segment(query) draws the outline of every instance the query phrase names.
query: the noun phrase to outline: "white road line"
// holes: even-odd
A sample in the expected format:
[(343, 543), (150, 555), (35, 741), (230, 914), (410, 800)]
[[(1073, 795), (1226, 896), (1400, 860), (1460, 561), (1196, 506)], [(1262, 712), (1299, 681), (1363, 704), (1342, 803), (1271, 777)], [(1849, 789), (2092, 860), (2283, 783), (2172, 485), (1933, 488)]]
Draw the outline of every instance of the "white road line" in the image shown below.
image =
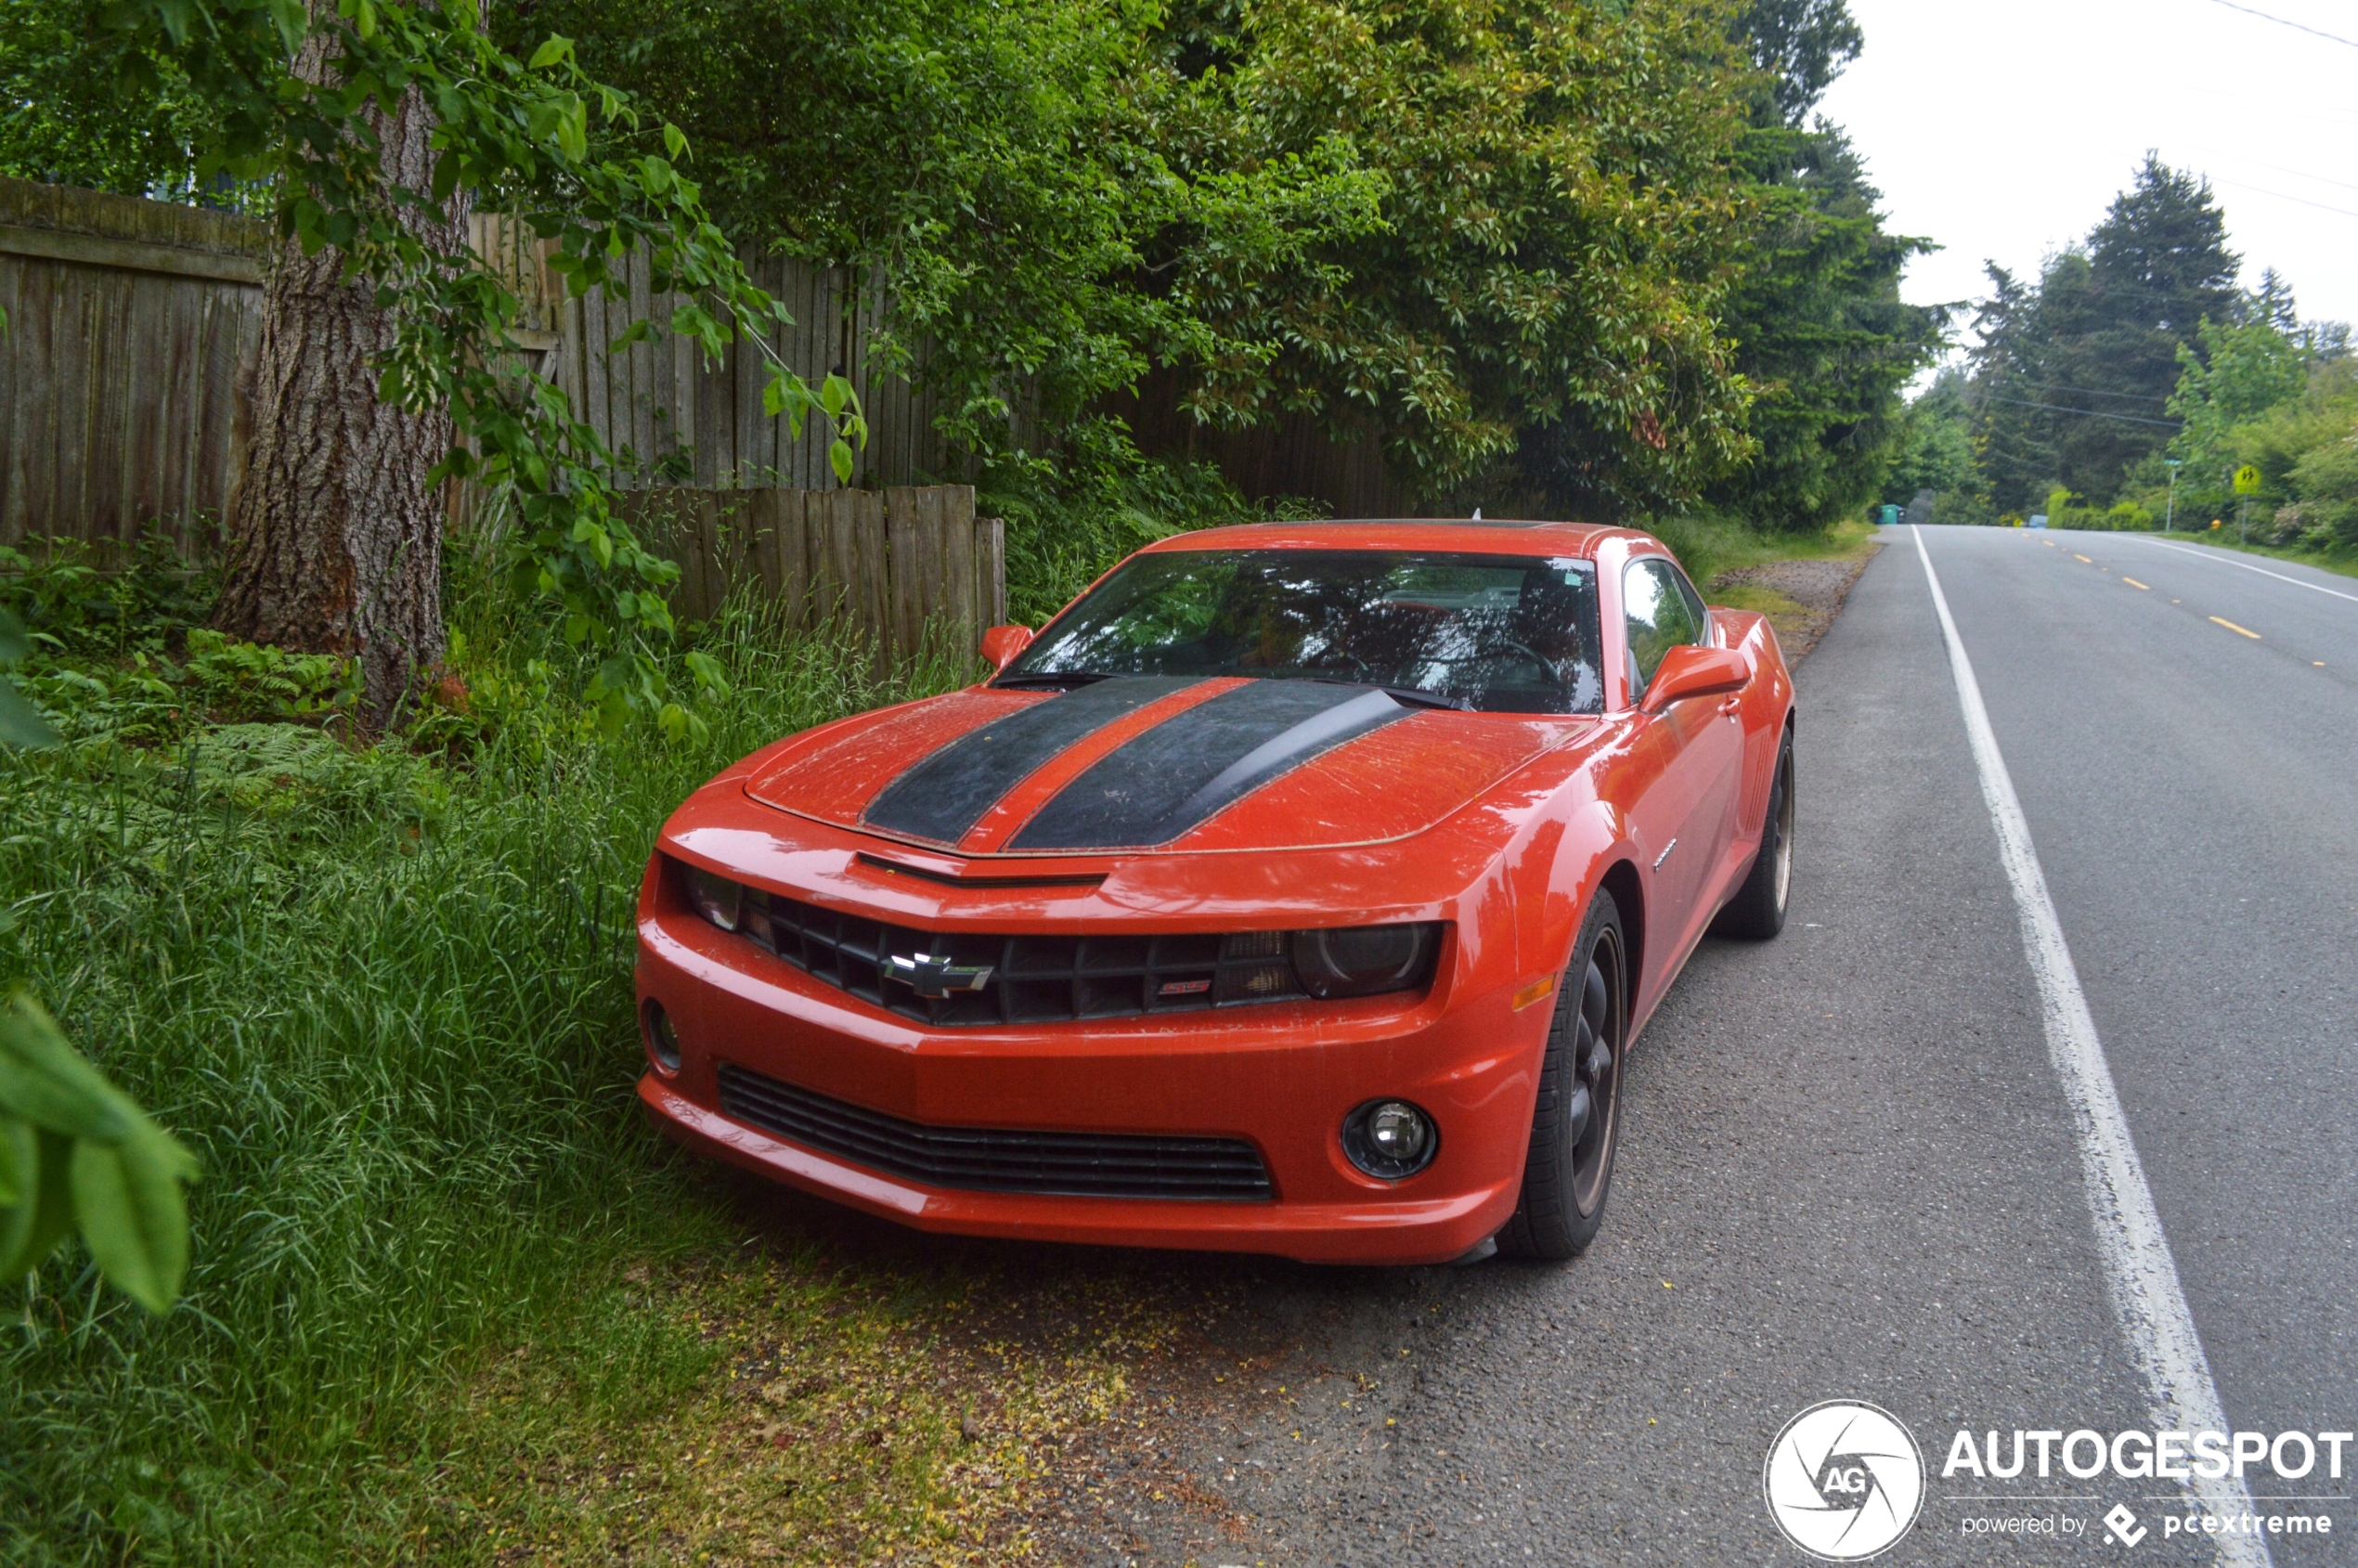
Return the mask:
[(2249, 570), (2283, 582), (2358, 603), (2358, 595), (2333, 590), (2321, 585), (2259, 567), (2248, 563), (2229, 558), (2211, 551), (2146, 538), (2143, 542), (2216, 564)]
[[(1974, 672), (1920, 531), (1914, 528), (1915, 542), (1944, 635), (1963, 719), (2021, 923), (2025, 952), (2041, 994), (2050, 1055), (2074, 1113), (2094, 1227), (2112, 1302), (2145, 1382), (2149, 1414), (2158, 1431), (2231, 1432), (2144, 1175), (2009, 771), (1996, 742)], [(2209, 1512), (2224, 1516), (2250, 1511), (2250, 1495), (2239, 1478), (2196, 1479), (2188, 1484)], [(2220, 1562), (2237, 1568), (2267, 1568), (2272, 1561), (2263, 1538), (2219, 1536)]]

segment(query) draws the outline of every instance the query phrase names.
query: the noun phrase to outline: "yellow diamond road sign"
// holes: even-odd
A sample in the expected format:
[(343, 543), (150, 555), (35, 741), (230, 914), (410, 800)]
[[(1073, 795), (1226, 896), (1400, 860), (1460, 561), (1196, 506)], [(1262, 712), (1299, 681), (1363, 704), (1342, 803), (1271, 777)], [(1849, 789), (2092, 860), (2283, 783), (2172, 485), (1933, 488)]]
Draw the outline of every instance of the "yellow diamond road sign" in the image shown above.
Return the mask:
[(2233, 488), (2237, 495), (2248, 495), (2256, 493), (2261, 489), (2261, 476), (2256, 466), (2245, 465), (2235, 470), (2233, 478)]

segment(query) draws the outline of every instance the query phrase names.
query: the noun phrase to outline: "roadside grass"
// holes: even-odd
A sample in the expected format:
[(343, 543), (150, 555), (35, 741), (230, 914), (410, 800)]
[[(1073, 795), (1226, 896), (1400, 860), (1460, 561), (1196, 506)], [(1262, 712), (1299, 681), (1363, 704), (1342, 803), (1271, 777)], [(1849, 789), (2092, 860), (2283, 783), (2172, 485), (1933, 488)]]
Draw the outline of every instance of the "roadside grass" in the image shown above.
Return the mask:
[(705, 706), (709, 738), (675, 746), (643, 732), (601, 741), (549, 669), (569, 656), (478, 580), (456, 591), (454, 665), (471, 691), (418, 714), (402, 745), (347, 741), (338, 672), (189, 637), (186, 604), (109, 616), (65, 593), (23, 678), (71, 740), (59, 752), (0, 756), (0, 979), (32, 986), (93, 1056), (201, 1157), (188, 1299), (161, 1321), (104, 1292), (77, 1250), (0, 1294), (0, 1559), (14, 1564), (432, 1562), (670, 1559), (818, 1563), (1020, 1559), (1012, 1510), (1061, 1443), (1121, 1403), (1132, 1368), (1170, 1343), (1202, 1299), (1149, 1261), (1035, 1259), (1016, 1278), (1005, 1251), (879, 1245), (783, 1195), (674, 1153), (640, 1119), (630, 972), (632, 901), (655, 826), (693, 784), (766, 740), (857, 708), (957, 683), (964, 658), (880, 681), (856, 648), (777, 633), (742, 603), (698, 636), (734, 687)]
[(2338, 544), (2323, 549), (2267, 545), (2255, 540), (2239, 542), (2232, 531), (2224, 528), (2218, 531), (2180, 529), (2165, 534), (2157, 530), (2142, 530), (2145, 537), (2179, 543), (2203, 545), (2237, 552), (2264, 556), (2348, 577), (2358, 577), (2358, 549)]
[(1715, 606), (1755, 612), (1767, 616), (1783, 642), (1790, 644), (1817, 618), (1809, 609), (1787, 594), (1753, 584), (1737, 583), (1726, 585), (1709, 584), (1704, 590), (1705, 599)]
[[(1728, 572), (1789, 560), (1857, 559), (1872, 551), (1878, 529), (1862, 518), (1846, 518), (1817, 533), (1787, 533), (1756, 529), (1735, 520), (1706, 512), (1660, 517), (1641, 525), (1671, 549), (1699, 587)], [(1767, 609), (1761, 604), (1738, 604), (1715, 597), (1715, 602), (1748, 609)]]

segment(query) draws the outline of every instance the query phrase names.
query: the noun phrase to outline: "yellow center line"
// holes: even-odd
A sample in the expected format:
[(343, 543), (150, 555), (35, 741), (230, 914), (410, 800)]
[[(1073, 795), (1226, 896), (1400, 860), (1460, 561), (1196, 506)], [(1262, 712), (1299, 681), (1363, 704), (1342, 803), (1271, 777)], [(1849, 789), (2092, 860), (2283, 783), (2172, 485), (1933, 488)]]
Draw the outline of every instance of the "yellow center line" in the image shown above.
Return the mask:
[(2260, 634), (2219, 616), (2214, 616), (2207, 617), (2215, 624), (2250, 639), (2261, 640)]
[(2074, 552), (2074, 558), (2085, 564), (2093, 564), (2091, 558)]
[(2143, 590), (2150, 590), (2148, 586), (2136, 579), (2124, 577), (2121, 580), (2126, 584)]

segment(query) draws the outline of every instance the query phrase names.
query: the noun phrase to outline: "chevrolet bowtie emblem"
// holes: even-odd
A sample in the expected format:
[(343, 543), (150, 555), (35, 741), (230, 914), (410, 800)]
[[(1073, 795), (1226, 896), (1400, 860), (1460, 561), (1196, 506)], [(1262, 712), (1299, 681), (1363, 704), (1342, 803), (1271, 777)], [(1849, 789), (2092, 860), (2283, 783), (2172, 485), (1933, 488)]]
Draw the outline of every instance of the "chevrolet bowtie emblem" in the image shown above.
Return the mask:
[(926, 954), (913, 957), (895, 954), (889, 960), (894, 976), (910, 983), (920, 998), (943, 999), (955, 992), (979, 992), (986, 987), (993, 972), (993, 965), (960, 965), (946, 956)]

